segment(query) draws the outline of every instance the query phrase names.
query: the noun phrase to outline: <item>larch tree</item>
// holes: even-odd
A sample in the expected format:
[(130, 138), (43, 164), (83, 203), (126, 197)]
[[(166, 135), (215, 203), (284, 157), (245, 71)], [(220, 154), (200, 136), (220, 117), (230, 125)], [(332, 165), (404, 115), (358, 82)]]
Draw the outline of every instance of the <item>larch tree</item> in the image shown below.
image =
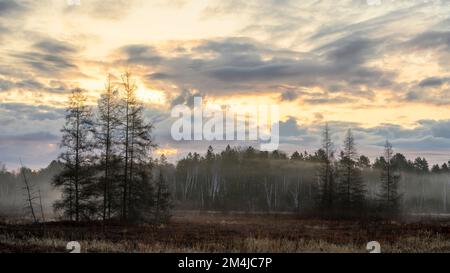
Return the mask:
[(122, 77), (123, 94), (121, 120), (122, 126), (122, 142), (123, 158), (124, 162), (123, 167), (122, 217), (125, 220), (130, 219), (138, 220), (145, 217), (147, 208), (151, 208), (153, 201), (153, 189), (151, 183), (151, 170), (152, 166), (150, 154), (151, 150), (156, 147), (152, 139), (151, 132), (154, 126), (144, 120), (144, 109), (143, 105), (138, 99), (136, 95), (137, 86), (132, 78), (130, 73), (126, 72)]
[(318, 177), (319, 183), (319, 202), (320, 207), (328, 209), (332, 209), (336, 198), (335, 168), (334, 167), (334, 145), (331, 139), (331, 134), (327, 123), (324, 128), (322, 142), (322, 147), (319, 151), (319, 155), (320, 165)]
[(128, 192), (129, 185), (129, 167), (130, 145), (131, 118), (130, 112), (133, 104), (135, 104), (136, 98), (136, 94), (137, 87), (135, 83), (131, 79), (131, 74), (127, 71), (122, 77), (123, 92), (122, 96), (121, 105), (122, 114), (121, 112), (121, 121), (122, 125), (121, 132), (122, 130), (121, 138), (122, 136), (123, 154), (124, 166), (123, 167), (122, 200), (122, 210), (121, 214), (123, 220), (127, 219)]
[(358, 161), (359, 160), (355, 142), (353, 135), (349, 128), (345, 137), (343, 150), (341, 152), (339, 163), (339, 178), (338, 195), (343, 208), (352, 210), (361, 208), (362, 204), (364, 203), (365, 193), (365, 186), (359, 166)]
[(99, 177), (99, 183), (102, 194), (102, 216), (103, 220), (110, 219), (113, 212), (113, 208), (116, 194), (116, 181), (112, 178), (119, 176), (118, 171), (117, 148), (118, 144), (119, 116), (119, 103), (118, 90), (113, 86), (112, 82), (111, 75), (108, 76), (103, 93), (98, 101), (98, 105), (95, 135), (96, 147), (99, 151), (99, 167), (102, 173)]
[(399, 203), (401, 196), (398, 192), (398, 186), (400, 179), (400, 175), (398, 171), (394, 167), (392, 163), (392, 159), (394, 154), (391, 143), (388, 141), (386, 141), (384, 155), (384, 160), (381, 172), (381, 189), (379, 194), (379, 198), (381, 202), (382, 207), (388, 211), (385, 212), (394, 212), (398, 209)]
[(66, 123), (61, 131), (63, 135), (61, 145), (64, 150), (59, 158), (64, 167), (63, 171), (53, 179), (53, 185), (62, 189), (62, 199), (56, 202), (54, 206), (56, 210), (62, 210), (67, 219), (79, 221), (83, 218), (88, 218), (96, 213), (95, 204), (92, 203), (92, 197), (94, 194), (94, 185), (92, 168), (93, 148), (92, 141), (93, 125), (91, 108), (87, 104), (87, 98), (82, 89), (74, 89), (69, 98), (68, 106), (66, 110)]

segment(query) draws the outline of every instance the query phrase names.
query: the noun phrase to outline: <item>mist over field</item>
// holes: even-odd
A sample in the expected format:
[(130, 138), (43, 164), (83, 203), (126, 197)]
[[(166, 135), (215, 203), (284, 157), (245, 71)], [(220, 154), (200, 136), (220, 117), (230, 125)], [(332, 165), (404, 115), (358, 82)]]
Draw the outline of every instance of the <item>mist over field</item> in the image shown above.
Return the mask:
[[(300, 213), (313, 209), (319, 185), (318, 176), (320, 165), (313, 158), (305, 159), (288, 158), (284, 153), (265, 154), (269, 159), (254, 157), (246, 160), (246, 152), (257, 152), (249, 148), (232, 149), (236, 152), (236, 159), (243, 162), (234, 164), (220, 159), (220, 152), (213, 161), (208, 162), (205, 156), (194, 154), (184, 159), (176, 165), (167, 164), (164, 169), (172, 196), (175, 210), (196, 210), (224, 212), (265, 213), (269, 212)], [(449, 201), (450, 171), (411, 170), (402, 170), (398, 190), (402, 194), (401, 208), (404, 215), (423, 215), (449, 217), (450, 206)], [(3, 168), (0, 174), (0, 216), (31, 221), (26, 208), (26, 193), (23, 175), (20, 171), (10, 172)], [(61, 191), (51, 184), (57, 174), (61, 173), (62, 165), (54, 161), (46, 168), (37, 171), (23, 170), (35, 192), (40, 190), (45, 214), (48, 220), (55, 220), (62, 215), (54, 212), (53, 205), (61, 196)], [(362, 176), (366, 184), (366, 197), (375, 204), (379, 201), (379, 194), (381, 186), (381, 170), (374, 166), (364, 166)], [(36, 205), (39, 214), (40, 206)], [(225, 194), (224, 188), (229, 189)], [(222, 157), (227, 154), (222, 152)]]

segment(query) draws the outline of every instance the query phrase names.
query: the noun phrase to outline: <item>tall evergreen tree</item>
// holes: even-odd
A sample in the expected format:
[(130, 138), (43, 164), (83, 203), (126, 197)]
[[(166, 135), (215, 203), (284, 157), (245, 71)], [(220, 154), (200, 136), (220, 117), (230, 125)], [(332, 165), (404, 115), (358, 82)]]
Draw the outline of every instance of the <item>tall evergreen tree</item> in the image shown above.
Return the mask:
[(367, 156), (363, 155), (362, 154), (358, 160), (358, 161), (357, 165), (361, 168), (363, 169), (366, 168), (370, 168), (371, 166), (370, 160)]
[(131, 219), (137, 219), (144, 216), (145, 204), (151, 204), (152, 191), (151, 182), (151, 163), (150, 152), (152, 148), (156, 147), (152, 140), (151, 133), (153, 127), (151, 123), (145, 122), (144, 117), (144, 108), (142, 104), (138, 99), (136, 95), (137, 86), (132, 78), (130, 73), (126, 72), (122, 77), (123, 92), (121, 122), (123, 158), (124, 158), (122, 193), (122, 217), (124, 220)]
[(159, 173), (159, 177), (156, 184), (155, 207), (155, 222), (165, 222), (169, 219), (170, 215), (171, 204), (169, 187), (168, 186), (163, 172), (164, 162), (162, 162), (160, 166)]
[(117, 135), (119, 127), (119, 103), (118, 92), (112, 84), (111, 75), (108, 75), (106, 85), (103, 93), (98, 101), (98, 113), (96, 121), (95, 139), (97, 148), (100, 152), (99, 159), (99, 163), (102, 174), (99, 178), (102, 193), (103, 203), (102, 215), (103, 220), (110, 219), (114, 202), (113, 198), (117, 195), (115, 193), (116, 187), (116, 182), (113, 178), (118, 176), (117, 169), (117, 146), (118, 142)]
[(354, 138), (350, 129), (349, 129), (345, 137), (343, 150), (342, 150), (339, 163), (339, 179), (340, 177), (338, 192), (341, 203), (346, 209), (354, 209), (361, 208), (361, 206), (364, 202), (365, 194), (365, 186), (362, 177), (361, 171), (358, 165), (358, 155)]
[(57, 187), (62, 187), (62, 200), (58, 201), (54, 204), (55, 209), (59, 209), (63, 210), (64, 214), (68, 219), (78, 221), (82, 218), (88, 218), (95, 214), (95, 208), (91, 198), (94, 194), (94, 187), (92, 171), (92, 154), (93, 150), (92, 139), (93, 126), (91, 109), (87, 104), (87, 98), (82, 89), (74, 89), (70, 96), (67, 109), (66, 121), (65, 125), (61, 131), (63, 135), (61, 146), (64, 150), (59, 159), (63, 163), (64, 167), (63, 171), (54, 178), (53, 185)]
[(428, 173), (429, 171), (429, 165), (426, 159), (425, 158), (417, 157), (414, 162), (413, 164), (415, 169), (418, 173)]
[(320, 163), (319, 173), (318, 177), (319, 181), (319, 197), (320, 207), (328, 209), (332, 209), (335, 201), (336, 195), (335, 171), (334, 166), (334, 146), (331, 139), (331, 134), (327, 123), (324, 128), (322, 142), (322, 149), (319, 150), (318, 155)]
[(447, 163), (443, 163), (441, 168), (441, 172), (444, 173), (450, 173), (449, 165)]
[(382, 206), (388, 211), (385, 212), (394, 212), (398, 209), (399, 203), (401, 196), (398, 192), (398, 186), (400, 179), (400, 175), (398, 171), (394, 167), (392, 163), (393, 153), (392, 146), (389, 141), (386, 141), (384, 155), (384, 160), (381, 172), (381, 190), (379, 194), (380, 201)]

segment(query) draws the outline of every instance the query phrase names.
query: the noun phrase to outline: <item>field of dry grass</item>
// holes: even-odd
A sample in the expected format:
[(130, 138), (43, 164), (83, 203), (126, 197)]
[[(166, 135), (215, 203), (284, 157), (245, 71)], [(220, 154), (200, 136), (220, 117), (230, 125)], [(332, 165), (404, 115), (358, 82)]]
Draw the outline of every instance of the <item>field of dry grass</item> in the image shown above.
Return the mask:
[(380, 241), (383, 252), (450, 252), (450, 222), (442, 220), (387, 222), (369, 222), (299, 219), (291, 215), (230, 215), (177, 212), (168, 225), (128, 225), (117, 223), (111, 223), (104, 227), (101, 223), (83, 223), (77, 224), (56, 222), (43, 225), (9, 224), (0, 224), (0, 252), (66, 252), (65, 247), (68, 241), (79, 241), (82, 247), (82, 252), (143, 252), (147, 253), (172, 252), (263, 252), (367, 252), (365, 248), (368, 241)]

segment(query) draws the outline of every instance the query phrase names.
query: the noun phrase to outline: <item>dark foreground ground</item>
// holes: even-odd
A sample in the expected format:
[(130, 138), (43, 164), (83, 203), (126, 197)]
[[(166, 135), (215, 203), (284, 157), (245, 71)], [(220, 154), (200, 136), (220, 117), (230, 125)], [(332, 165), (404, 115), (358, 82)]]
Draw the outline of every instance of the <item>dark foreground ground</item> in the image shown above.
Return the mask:
[(81, 245), (81, 252), (367, 252), (366, 246), (369, 241), (379, 241), (383, 252), (450, 252), (450, 221), (445, 219), (411, 219), (399, 221), (367, 222), (303, 219), (290, 215), (244, 215), (202, 214), (191, 212), (176, 212), (170, 223), (166, 225), (126, 225), (113, 222), (104, 227), (101, 223), (83, 223), (79, 224), (56, 222), (43, 225), (11, 224), (0, 224), (0, 252), (66, 252), (66, 244), (70, 241), (78, 241)]

